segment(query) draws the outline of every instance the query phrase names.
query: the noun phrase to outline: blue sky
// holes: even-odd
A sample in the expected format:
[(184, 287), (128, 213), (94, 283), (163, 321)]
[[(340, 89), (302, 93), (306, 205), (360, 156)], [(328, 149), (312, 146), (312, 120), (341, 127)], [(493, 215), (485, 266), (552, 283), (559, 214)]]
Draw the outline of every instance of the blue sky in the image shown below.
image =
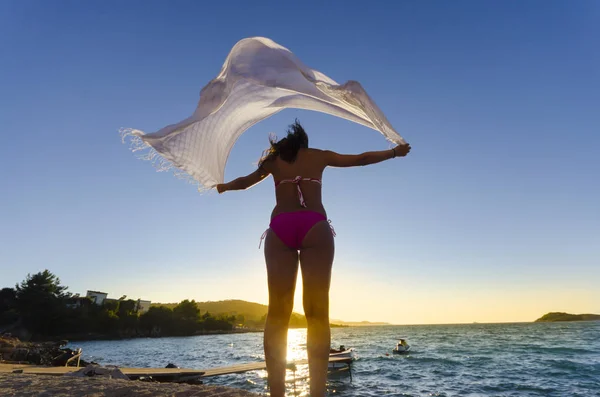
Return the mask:
[[(200, 195), (194, 187), (135, 158), (118, 136), (120, 126), (151, 132), (189, 116), (196, 106), (200, 89), (217, 74), (231, 47), (241, 38), (264, 35), (291, 49), (303, 62), (339, 81), (358, 80), (414, 149), (407, 158), (358, 169), (327, 170), (324, 179), (324, 203), (337, 231), (331, 313), (334, 318), (412, 323), (531, 320), (548, 311), (600, 312), (600, 182), (600, 50), (600, 4), (594, 1), (416, 2), (307, 2), (284, 4), (277, 2), (229, 2), (225, 4), (185, 1), (74, 2), (6, 1), (0, 3), (0, 121), (3, 146), (0, 161), (0, 286), (12, 286), (28, 274), (49, 268), (75, 293), (91, 289), (157, 301), (243, 299), (266, 303), (267, 294), (262, 252), (257, 247), (275, 201), (270, 179), (247, 192)], [(350, 122), (314, 112), (287, 110), (249, 129), (235, 145), (225, 173), (228, 180), (252, 171), (271, 131), (280, 135), (297, 116), (307, 129), (313, 146), (349, 153), (389, 148), (381, 134)]]

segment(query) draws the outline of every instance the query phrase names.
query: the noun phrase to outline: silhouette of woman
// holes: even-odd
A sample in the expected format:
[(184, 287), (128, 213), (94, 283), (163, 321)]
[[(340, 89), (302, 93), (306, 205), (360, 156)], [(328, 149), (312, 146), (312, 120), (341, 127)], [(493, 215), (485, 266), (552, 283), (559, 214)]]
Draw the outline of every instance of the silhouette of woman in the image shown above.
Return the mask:
[(330, 344), (329, 307), (329, 292), (332, 266), (334, 257), (334, 238), (321, 197), (321, 179), (325, 167), (343, 167), (364, 166), (407, 155), (411, 148), (408, 144), (399, 145), (392, 149), (352, 155), (339, 154), (331, 151), (309, 148), (308, 135), (297, 120), (290, 127), (285, 138), (278, 141), (271, 139), (269, 149), (264, 153), (256, 171), (227, 183), (217, 185), (217, 192), (222, 193), (228, 191), (248, 189), (272, 174), (275, 184), (276, 205), (272, 212), (270, 226), (265, 235), (264, 252), (268, 277), (269, 303), (264, 335), (264, 346), (270, 392), (272, 397), (283, 397), (285, 393), (286, 354), (288, 325), (293, 307), (294, 294), (299, 263), (302, 272), (303, 286), (303, 306), (307, 321), (307, 343), (310, 383), (310, 396), (315, 397), (325, 397), (326, 383)]

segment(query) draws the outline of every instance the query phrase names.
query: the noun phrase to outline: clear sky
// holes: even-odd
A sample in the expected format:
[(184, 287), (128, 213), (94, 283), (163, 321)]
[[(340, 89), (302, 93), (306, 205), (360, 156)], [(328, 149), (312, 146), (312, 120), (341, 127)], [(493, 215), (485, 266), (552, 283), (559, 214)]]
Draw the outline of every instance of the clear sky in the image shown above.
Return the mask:
[[(118, 129), (126, 126), (151, 132), (189, 116), (195, 108), (200, 89), (218, 73), (228, 52), (240, 38), (264, 35), (291, 49), (303, 62), (340, 82), (358, 79), (413, 149), (409, 157), (364, 168), (326, 170), (324, 178), (324, 202), (337, 232), (331, 299), (331, 318), (412, 323), (530, 321), (549, 311), (600, 312), (600, 3), (596, 1), (321, 2), (85, 1), (4, 1), (0, 2), (0, 189), (0, 286), (13, 286), (28, 274), (48, 268), (76, 293), (91, 289), (155, 301), (242, 299), (267, 303), (266, 274), (258, 240), (268, 224), (274, 198), (271, 179), (246, 192), (200, 195), (194, 187), (137, 159), (120, 140)], [(271, 131), (280, 135), (297, 116), (307, 129), (313, 146), (351, 153), (389, 148), (382, 135), (363, 126), (315, 112), (287, 110), (251, 128), (235, 145), (226, 170), (227, 180), (252, 171)]]

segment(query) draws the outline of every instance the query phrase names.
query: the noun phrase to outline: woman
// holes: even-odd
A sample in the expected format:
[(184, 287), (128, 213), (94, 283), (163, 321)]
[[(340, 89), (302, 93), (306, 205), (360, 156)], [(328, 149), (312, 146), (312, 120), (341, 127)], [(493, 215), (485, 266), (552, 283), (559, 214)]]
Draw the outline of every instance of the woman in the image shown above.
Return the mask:
[(286, 137), (277, 142), (271, 140), (271, 146), (259, 163), (258, 169), (251, 174), (217, 186), (218, 192), (247, 189), (272, 174), (275, 182), (276, 205), (271, 215), (270, 226), (266, 234), (264, 251), (268, 276), (269, 304), (264, 334), (264, 346), (270, 392), (272, 397), (283, 397), (285, 393), (286, 356), (288, 323), (292, 312), (296, 280), (299, 262), (301, 267), (303, 283), (303, 306), (308, 325), (307, 342), (310, 382), (310, 396), (315, 397), (325, 396), (326, 382), (330, 345), (329, 308), (329, 290), (334, 251), (334, 239), (321, 198), (321, 177), (326, 166), (339, 167), (364, 166), (397, 157), (406, 156), (410, 150), (410, 145), (401, 145), (389, 150), (368, 152), (356, 155), (344, 155), (333, 152), (309, 148), (307, 134), (297, 120), (289, 129)]

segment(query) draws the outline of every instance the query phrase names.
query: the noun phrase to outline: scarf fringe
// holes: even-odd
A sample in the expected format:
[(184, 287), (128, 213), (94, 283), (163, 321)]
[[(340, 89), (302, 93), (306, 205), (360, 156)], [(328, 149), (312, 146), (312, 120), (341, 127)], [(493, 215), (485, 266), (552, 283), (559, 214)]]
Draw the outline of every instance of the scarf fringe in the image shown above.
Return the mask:
[(144, 133), (140, 130), (129, 128), (120, 128), (119, 133), (123, 144), (127, 144), (132, 152), (136, 153), (136, 158), (150, 162), (157, 172), (171, 172), (177, 178), (195, 186), (200, 193), (205, 193), (214, 190), (215, 186), (205, 186), (192, 177), (191, 175), (177, 167), (170, 161), (165, 158), (151, 146), (142, 139)]

